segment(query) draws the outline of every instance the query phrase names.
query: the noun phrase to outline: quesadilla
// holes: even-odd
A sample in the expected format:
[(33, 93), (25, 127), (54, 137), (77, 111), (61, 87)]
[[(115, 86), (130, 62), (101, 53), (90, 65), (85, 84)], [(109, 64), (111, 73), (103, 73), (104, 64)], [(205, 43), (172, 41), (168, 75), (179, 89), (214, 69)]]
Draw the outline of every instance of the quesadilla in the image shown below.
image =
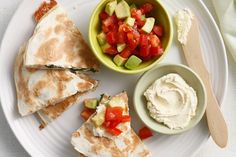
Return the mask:
[[(128, 99), (126, 91), (115, 96), (110, 99), (102, 100), (97, 108), (95, 113), (75, 132), (72, 135), (71, 143), (77, 151), (81, 154), (85, 156), (102, 157), (106, 156), (107, 157), (144, 157), (149, 156), (149, 151), (136, 134), (131, 127), (129, 120), (123, 123), (119, 123), (115, 128), (122, 131), (122, 133), (115, 135), (111, 132), (109, 132), (104, 128), (107, 124), (107, 120), (108, 108), (111, 107), (117, 110), (117, 106), (123, 108), (122, 116), (127, 117), (128, 113)], [(99, 127), (96, 122), (95, 124), (93, 119), (102, 119), (101, 115), (102, 111), (106, 113), (105, 114), (105, 120)], [(104, 108), (106, 109), (105, 112)]]
[(18, 108), (21, 115), (24, 116), (33, 113), (42, 109), (50, 105), (54, 105), (79, 92), (82, 93), (90, 90), (94, 88), (95, 86), (94, 82), (89, 81), (85, 79), (85, 74), (75, 74), (67, 70), (45, 70), (34, 68), (28, 68), (24, 66), (24, 61), (23, 56), (25, 53), (25, 45), (20, 50), (16, 60), (14, 72), (15, 81), (18, 101)]
[[(47, 125), (57, 118), (65, 111), (71, 106), (77, 102), (81, 96), (89, 92), (87, 91), (85, 92), (79, 92), (71, 96), (70, 96), (63, 101), (58, 103), (54, 105), (50, 105), (44, 108), (37, 112), (37, 117), (38, 115), (41, 125), (38, 127), (41, 129), (45, 128)], [(98, 84), (98, 81), (92, 79), (86, 75), (82, 75), (81, 73), (81, 78), (88, 81), (92, 83), (94, 87), (93, 88), (92, 90), (95, 90)]]
[(43, 8), (41, 6), (37, 12), (41, 11), (43, 15), (38, 22), (32, 36), (28, 42), (26, 49), (25, 56), (25, 66), (30, 67), (43, 69), (54, 68), (59, 68), (76, 70), (91, 71), (98, 71), (99, 66), (98, 62), (96, 58), (93, 54), (91, 50), (84, 40), (79, 30), (76, 26), (74, 22), (70, 19), (63, 8), (59, 4), (55, 4), (46, 14)]

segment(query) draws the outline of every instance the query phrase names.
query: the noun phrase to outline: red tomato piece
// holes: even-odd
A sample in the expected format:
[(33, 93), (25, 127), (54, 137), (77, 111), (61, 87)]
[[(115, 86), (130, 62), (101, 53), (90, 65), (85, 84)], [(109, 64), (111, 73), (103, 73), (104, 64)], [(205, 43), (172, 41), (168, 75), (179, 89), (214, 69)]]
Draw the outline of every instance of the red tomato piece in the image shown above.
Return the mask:
[(117, 120), (122, 117), (123, 108), (119, 107), (107, 107), (106, 110), (105, 117), (105, 121), (110, 121), (115, 120), (113, 121)]
[(153, 135), (150, 129), (146, 127), (141, 128), (139, 131), (139, 135), (138, 133), (139, 136), (142, 140), (147, 138), (153, 136)]
[(148, 35), (144, 34), (141, 34), (140, 36), (140, 40), (139, 43), (140, 41), (140, 46), (147, 46), (148, 44)]
[(117, 136), (121, 134), (122, 132), (120, 129), (116, 128), (107, 128), (106, 131), (115, 136)]
[(116, 38), (117, 36), (117, 43), (125, 43), (127, 39), (126, 34), (125, 32), (118, 32)]
[(120, 122), (130, 122), (131, 121), (131, 117), (129, 115), (125, 115), (121, 117), (123, 118), (120, 119)]
[(154, 25), (153, 30), (153, 31), (158, 37), (162, 37), (164, 33), (164, 30), (162, 26), (158, 25)]
[(132, 28), (126, 24), (122, 24), (121, 26), (120, 24), (118, 31), (121, 32), (125, 32), (125, 33), (133, 31), (132, 30)]
[(118, 21), (117, 17), (115, 15), (111, 15), (113, 16), (110, 16), (104, 20), (102, 21), (103, 25), (107, 27), (112, 25), (116, 25)]
[(108, 32), (106, 35), (106, 39), (109, 44), (112, 45), (116, 44), (116, 33), (114, 32)]
[(142, 13), (143, 14), (150, 13), (153, 9), (153, 5), (149, 3), (147, 3), (143, 4), (140, 8), (140, 9)]
[(146, 21), (138, 20), (134, 23), (136, 23), (138, 28), (144, 27), (142, 26), (146, 23), (144, 22)]
[(109, 32), (109, 28), (103, 25), (102, 26), (102, 31), (105, 33)]
[(99, 15), (100, 19), (103, 20), (104, 20), (108, 17), (110, 16), (104, 11), (102, 11)]
[(110, 47), (106, 49), (105, 48), (105, 53), (109, 55), (113, 55), (112, 56), (117, 54), (118, 52), (116, 48), (114, 47)]
[(138, 31), (134, 30), (132, 32), (128, 32), (127, 34), (128, 46), (131, 50), (133, 50), (137, 47), (139, 43), (140, 35)]
[(126, 48), (120, 53), (121, 57), (125, 58), (129, 58), (132, 54), (131, 50), (128, 48)]
[(148, 57), (150, 53), (150, 45), (146, 45), (148, 46), (141, 46), (140, 49), (139, 55), (143, 58)]
[(85, 120), (87, 120), (95, 111), (96, 110), (85, 108), (84, 109), (80, 114), (81, 117)]
[(142, 13), (140, 9), (132, 9), (131, 12), (131, 17), (135, 18), (136, 20), (140, 20), (141, 22), (141, 19)]
[(150, 54), (152, 57), (159, 56), (163, 53), (163, 49), (159, 46), (157, 47), (151, 47), (150, 52)]
[(158, 47), (159, 43), (160, 43), (160, 39), (155, 35), (151, 35), (149, 36), (150, 38), (149, 39), (152, 47)]

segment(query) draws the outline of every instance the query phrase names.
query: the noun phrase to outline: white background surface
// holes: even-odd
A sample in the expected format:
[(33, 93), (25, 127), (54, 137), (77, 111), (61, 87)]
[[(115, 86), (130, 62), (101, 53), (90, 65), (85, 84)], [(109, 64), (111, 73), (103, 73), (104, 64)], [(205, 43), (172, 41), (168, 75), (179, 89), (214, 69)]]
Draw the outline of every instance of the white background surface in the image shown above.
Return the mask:
[[(226, 121), (228, 125), (229, 133), (229, 142), (227, 148), (223, 149), (219, 149), (214, 143), (211, 139), (202, 148), (194, 157), (236, 157), (236, 104), (235, 106), (236, 98), (236, 71), (233, 70), (236, 68), (236, 63), (232, 59), (231, 55), (228, 55), (229, 69), (229, 76), (228, 89), (226, 95), (225, 100), (222, 105), (222, 111), (225, 117)], [(5, 118), (1, 106), (0, 108), (0, 157), (26, 157), (28, 156), (24, 149), (21, 146), (14, 136), (7, 123)], [(0, 0), (0, 41), (1, 41), (5, 30), (10, 19), (19, 4), (22, 0)], [(214, 15), (213, 5), (212, 7), (210, 0), (204, 0), (207, 6)], [(7, 52), (3, 52), (7, 54)]]

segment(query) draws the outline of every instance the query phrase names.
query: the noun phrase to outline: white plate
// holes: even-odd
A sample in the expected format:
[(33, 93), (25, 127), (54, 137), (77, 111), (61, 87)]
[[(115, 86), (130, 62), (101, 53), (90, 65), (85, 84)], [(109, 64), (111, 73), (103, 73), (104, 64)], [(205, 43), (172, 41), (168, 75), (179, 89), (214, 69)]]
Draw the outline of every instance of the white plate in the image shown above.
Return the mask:
[[(77, 129), (83, 122), (79, 115), (81, 108), (81, 103), (73, 106), (58, 119), (41, 132), (38, 128), (38, 122), (34, 116), (30, 116), (23, 118), (19, 116), (16, 105), (16, 96), (13, 78), (13, 67), (16, 55), (20, 47), (32, 34), (35, 25), (33, 20), (32, 15), (41, 2), (41, 0), (33, 1), (29, 0), (25, 0), (19, 7), (12, 19), (9, 25), (2, 42), (0, 57), (0, 74), (1, 100), (3, 109), (10, 126), (18, 139), (31, 156), (60, 157), (73, 157), (78, 156), (78, 152), (74, 151), (70, 143), (70, 139), (71, 133)], [(215, 94), (219, 102), (221, 103), (225, 94), (227, 83), (227, 60), (224, 45), (218, 29), (213, 19), (206, 8), (201, 1), (191, 0), (161, 0), (165, 5), (173, 16), (176, 10), (187, 7), (191, 9), (196, 15), (199, 20), (201, 38), (204, 60), (210, 73)], [(207, 141), (209, 135), (205, 119), (203, 119), (200, 124), (190, 131), (180, 135), (170, 136), (157, 134), (153, 137), (145, 140), (145, 144), (149, 147), (153, 156), (166, 157), (190, 157), (201, 145)], [(131, 101), (134, 87), (139, 75), (129, 75), (119, 74), (102, 67), (101, 72), (94, 76), (100, 80), (99, 88), (88, 96), (98, 97), (101, 93), (106, 92), (112, 95), (117, 93), (123, 90), (127, 90)], [(87, 40), (89, 18), (92, 12), (99, 0), (67, 0), (61, 2), (65, 7), (72, 18), (76, 23)], [(163, 62), (180, 63), (185, 64), (181, 48), (175, 37), (172, 46)], [(136, 115), (133, 111), (132, 103), (130, 100), (131, 114), (133, 119), (132, 124), (136, 131), (142, 126)]]

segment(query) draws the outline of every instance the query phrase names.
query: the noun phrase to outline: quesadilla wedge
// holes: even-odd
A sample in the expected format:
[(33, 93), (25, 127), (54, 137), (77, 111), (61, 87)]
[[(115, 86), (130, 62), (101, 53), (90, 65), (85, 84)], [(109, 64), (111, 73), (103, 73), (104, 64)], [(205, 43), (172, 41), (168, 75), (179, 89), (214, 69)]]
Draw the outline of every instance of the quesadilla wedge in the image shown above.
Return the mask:
[[(78, 102), (79, 98), (89, 92), (90, 91), (86, 91), (84, 92), (79, 92), (73, 95), (68, 97), (64, 100), (63, 101), (58, 103), (54, 105), (50, 105), (44, 108), (37, 112), (37, 117), (39, 118), (41, 125), (38, 127), (41, 129), (45, 128), (47, 125), (57, 118), (64, 112), (74, 104)], [(81, 78), (90, 82), (94, 85), (93, 89), (90, 90), (95, 90), (98, 84), (98, 81), (92, 79), (86, 75), (82, 75), (81, 73)]]
[(23, 56), (25, 52), (25, 45), (20, 50), (16, 60), (14, 72), (15, 81), (18, 101), (18, 108), (21, 115), (24, 116), (33, 113), (42, 109), (50, 105), (54, 105), (79, 92), (85, 92), (90, 90), (94, 88), (94, 83), (90, 82), (85, 79), (85, 75), (79, 74), (75, 74), (67, 70), (44, 70), (33, 68), (28, 68), (24, 66)]
[[(121, 117), (126, 117), (129, 115), (128, 108), (128, 99), (126, 91), (115, 96), (110, 99), (102, 99), (94, 114), (75, 132), (72, 135), (71, 143), (77, 151), (81, 154), (85, 156), (102, 157), (106, 156), (107, 157), (144, 157), (149, 156), (149, 151), (136, 134), (131, 127), (129, 120), (118, 124), (115, 128), (123, 132), (115, 135), (114, 132), (107, 131), (106, 126), (112, 123), (106, 124), (108, 121), (109, 113), (108, 108), (116, 109), (117, 114), (118, 113), (117, 108), (123, 108)], [(100, 115), (105, 112), (105, 121)], [(102, 123), (97, 123), (96, 120), (104, 122)], [(117, 117), (113, 115), (115, 114), (111, 114), (111, 117)], [(109, 97), (104, 97), (107, 98)]]
[[(58, 4), (54, 1), (50, 1), (54, 3), (53, 4), (46, 13), (45, 11), (45, 7), (40, 7), (36, 12), (37, 14), (35, 14), (38, 21), (33, 34), (28, 43), (26, 48), (25, 59), (25, 64), (27, 67), (44, 69), (57, 68), (69, 69), (83, 71), (98, 71), (99, 64), (88, 45), (87, 45), (80, 32), (73, 21), (69, 18), (64, 9)], [(42, 5), (47, 5), (46, 1)], [(38, 14), (43, 15), (41, 18)]]

